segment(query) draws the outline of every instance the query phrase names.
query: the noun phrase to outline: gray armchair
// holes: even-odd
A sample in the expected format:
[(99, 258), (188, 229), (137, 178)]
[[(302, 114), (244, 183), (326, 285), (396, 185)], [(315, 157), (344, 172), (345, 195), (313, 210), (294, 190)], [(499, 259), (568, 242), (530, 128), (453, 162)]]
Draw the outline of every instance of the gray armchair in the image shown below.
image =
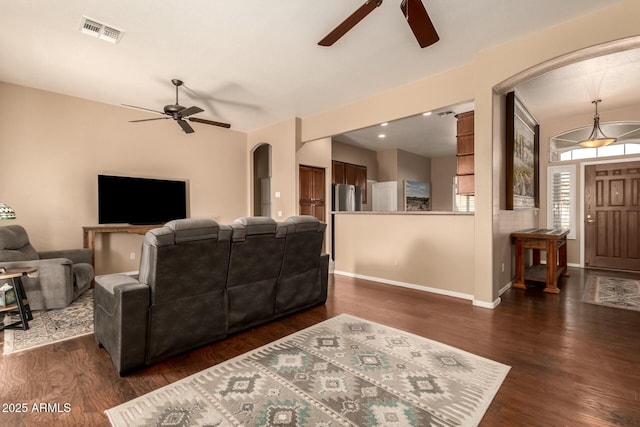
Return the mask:
[(37, 268), (37, 273), (22, 280), (31, 310), (62, 308), (67, 306), (80, 295), (90, 287), (94, 277), (94, 270), (91, 264), (91, 253), (89, 249), (79, 249), (37, 252), (30, 242), (26, 230), (20, 225), (0, 226), (0, 266), (5, 268), (29, 266)]

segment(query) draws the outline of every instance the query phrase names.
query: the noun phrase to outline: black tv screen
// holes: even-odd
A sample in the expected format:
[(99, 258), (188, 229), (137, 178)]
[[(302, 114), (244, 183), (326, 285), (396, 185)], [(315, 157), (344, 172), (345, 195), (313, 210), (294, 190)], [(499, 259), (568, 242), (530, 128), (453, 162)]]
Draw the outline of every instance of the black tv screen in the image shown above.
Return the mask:
[(186, 218), (187, 197), (185, 181), (154, 179), (105, 175), (98, 175), (98, 218), (100, 224), (123, 223), (138, 225), (149, 225), (162, 224), (174, 219), (181, 219)]

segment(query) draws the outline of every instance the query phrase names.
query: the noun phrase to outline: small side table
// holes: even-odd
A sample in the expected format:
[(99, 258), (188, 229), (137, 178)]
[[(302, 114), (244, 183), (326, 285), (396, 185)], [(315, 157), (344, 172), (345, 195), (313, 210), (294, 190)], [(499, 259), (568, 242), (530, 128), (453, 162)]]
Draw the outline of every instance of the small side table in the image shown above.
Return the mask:
[(6, 329), (16, 329), (29, 330), (28, 320), (33, 320), (33, 318), (27, 297), (22, 284), (22, 276), (34, 273), (38, 270), (33, 267), (22, 267), (20, 268), (8, 268), (4, 273), (0, 273), (0, 281), (7, 280), (7, 279), (12, 281), (14, 290), (16, 295), (16, 302), (0, 308), (0, 314), (12, 311), (18, 311), (20, 318), (20, 320), (5, 326), (0, 324), (0, 331)]
[[(567, 263), (567, 241), (568, 229), (529, 229), (510, 233), (515, 243), (516, 261), (516, 273), (513, 288), (526, 289), (525, 280), (531, 280), (545, 283), (544, 292), (556, 294), (560, 292), (557, 285), (559, 276), (568, 276)], [(533, 265), (527, 268), (525, 266), (525, 249), (533, 249)], [(546, 266), (540, 263), (540, 250), (546, 251)]]

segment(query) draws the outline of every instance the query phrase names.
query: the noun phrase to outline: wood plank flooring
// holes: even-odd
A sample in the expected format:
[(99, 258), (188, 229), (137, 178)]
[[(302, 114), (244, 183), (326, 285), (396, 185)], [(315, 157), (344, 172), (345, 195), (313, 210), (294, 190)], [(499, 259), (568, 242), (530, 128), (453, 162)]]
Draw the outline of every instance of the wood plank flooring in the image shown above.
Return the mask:
[[(266, 325), (240, 333), (219, 342), (120, 378), (115, 371), (105, 350), (99, 349), (91, 335), (0, 358), (0, 426), (110, 425), (102, 411), (338, 314), (348, 313), (411, 332), (513, 366), (482, 421), (481, 426), (586, 426), (640, 426), (640, 312), (604, 307), (580, 302), (586, 278), (592, 274), (625, 276), (625, 274), (571, 268), (571, 277), (562, 280), (559, 295), (544, 294), (540, 288), (527, 290), (511, 289), (502, 296), (502, 303), (494, 310), (473, 307), (469, 301), (340, 276), (330, 277), (329, 299), (326, 304)], [(44, 412), (33, 412), (33, 403), (53, 404)], [(11, 404), (27, 404), (27, 412), (17, 414)], [(64, 412), (64, 403), (70, 404), (70, 412)]]

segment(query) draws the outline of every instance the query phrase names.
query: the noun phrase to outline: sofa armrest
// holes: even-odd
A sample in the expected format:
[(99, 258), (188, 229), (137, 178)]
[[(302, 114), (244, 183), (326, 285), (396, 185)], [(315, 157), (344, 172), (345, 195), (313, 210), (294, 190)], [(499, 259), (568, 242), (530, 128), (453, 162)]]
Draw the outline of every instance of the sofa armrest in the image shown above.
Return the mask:
[(81, 249), (56, 250), (37, 252), (41, 259), (60, 258), (66, 258), (70, 260), (75, 264), (79, 263), (83, 263), (92, 264), (91, 250), (87, 248), (83, 248)]
[(122, 274), (97, 276), (95, 280), (94, 312), (95, 338), (100, 345), (106, 348), (118, 373), (122, 375), (126, 371), (143, 366), (145, 362), (150, 298), (150, 288), (133, 277)]
[(53, 258), (36, 260), (6, 262), (0, 263), (0, 266), (7, 268), (26, 267), (35, 267), (37, 271), (22, 278), (23, 285), (32, 310), (59, 308), (67, 307), (73, 299), (73, 287), (72, 262), (66, 258)]

